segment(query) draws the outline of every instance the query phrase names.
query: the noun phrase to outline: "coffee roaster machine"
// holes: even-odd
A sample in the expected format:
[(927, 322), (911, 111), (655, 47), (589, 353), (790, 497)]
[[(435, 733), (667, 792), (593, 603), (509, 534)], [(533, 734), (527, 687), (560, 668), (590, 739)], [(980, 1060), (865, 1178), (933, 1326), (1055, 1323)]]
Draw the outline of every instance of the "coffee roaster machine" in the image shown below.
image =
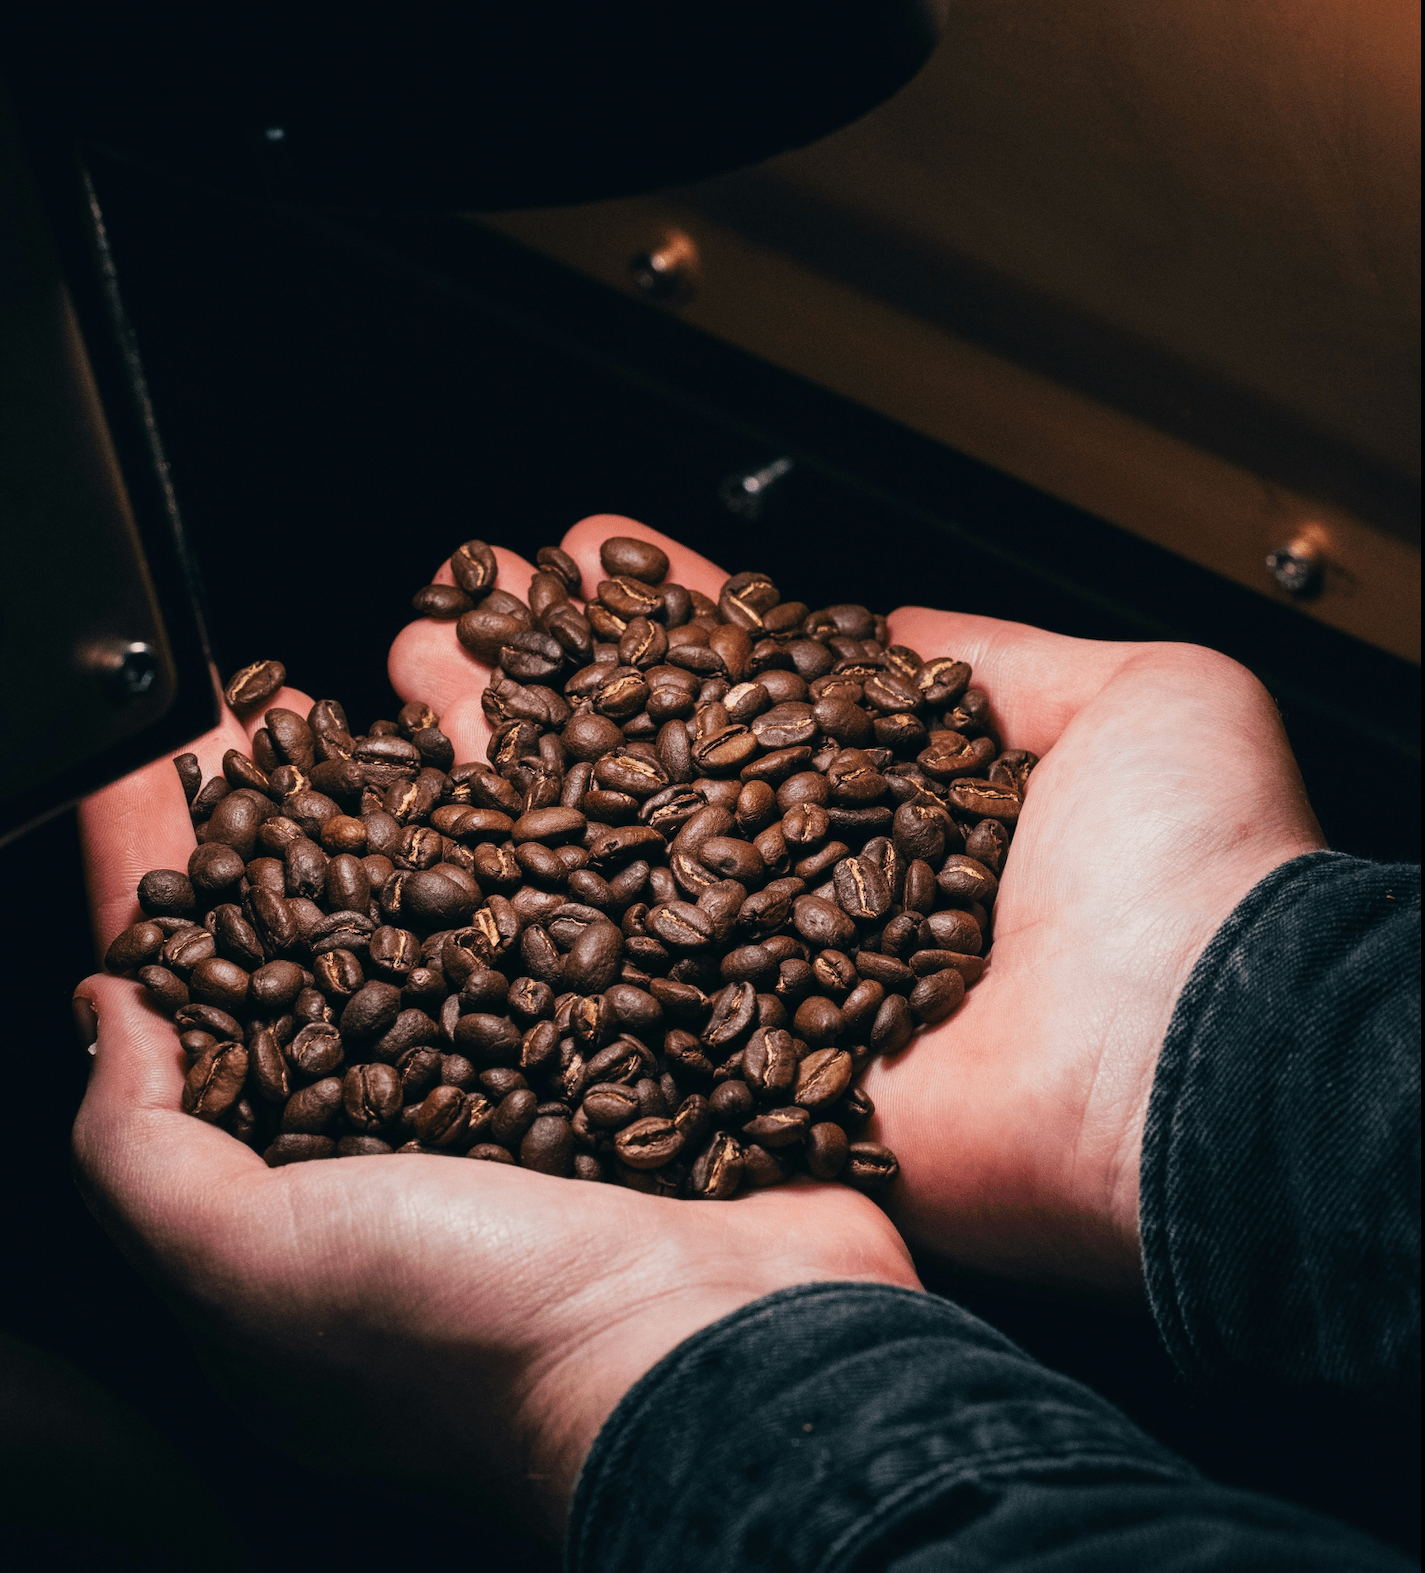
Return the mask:
[[(0, 1341), (0, 1462), (37, 1521), (147, 1546), (155, 1533), (228, 1567), (204, 1512), (253, 1530), (249, 1480), (280, 1480), (293, 1511), (279, 1544), (265, 1528), (259, 1566), (407, 1555), (411, 1522), (504, 1568), (546, 1566), (473, 1520), (404, 1498), (392, 1538), (365, 1516), (310, 1514), (331, 1483), (241, 1432), (242, 1484), (207, 1499), (239, 1424), (201, 1374), (177, 1324), (104, 1240), (69, 1184), (65, 1139), (90, 1061), (69, 1050), (68, 996), (89, 955), (74, 824), (56, 811), (104, 781), (186, 743), (216, 716), (212, 671), (277, 656), (308, 692), (340, 696), (360, 725), (391, 710), (383, 655), (414, 590), (456, 543), (475, 535), (532, 553), (591, 511), (642, 517), (734, 569), (762, 567), (806, 601), (842, 599), (850, 571), (869, 605), (932, 602), (1097, 638), (1188, 639), (1227, 650), (1271, 687), (1331, 843), (1362, 855), (1419, 857), (1417, 16), (1395, 0), (1235, 5), (874, 0), (731, 0), (714, 8), (406, 5), (370, 21), (312, 3), (236, 11), (69, 0), (0, 17), (0, 842), (0, 872), (41, 942), (7, 946), (25, 1002), (7, 1040), (39, 1078), (4, 1151), (13, 1264)], [(1214, 1477), (1291, 1497), (1418, 1548), (1418, 1437), (1316, 1396), (1183, 1395), (1147, 1317), (979, 1283), (926, 1267), (927, 1278), (1060, 1369), (1083, 1378)]]
[[(589, 510), (635, 511), (710, 552), (775, 568), (810, 531), (826, 543), (865, 527), (905, 547), (865, 593), (887, 605), (926, 599), (1105, 637), (1180, 637), (1218, 645), (1257, 669), (1277, 694), (1332, 836), (1358, 850), (1409, 851), (1418, 689), (1418, 438), (1407, 18), (1390, 4), (1347, 16), (1323, 5), (1310, 38), (1256, 6), (1229, 23), (1188, 13), (1146, 26), (1115, 0), (1082, 14), (897, 0), (725, 5), (689, 16), (646, 3), (595, 16), (578, 7), (407, 9), (399, 28), (332, 27), (321, 5), (255, 13), (240, 25), (157, 4), (115, 11), (79, 0), (6, 25), (3, 151), (3, 713), (0, 724), (0, 835), (15, 831), (212, 724), (211, 668), (274, 652), (317, 687), (282, 591), (256, 575), (261, 542), (279, 543), (289, 574), (367, 575), (374, 650), (406, 610), (370, 589), (370, 557), (395, 538), (434, 560), (471, 532), (534, 547)], [(1337, 769), (1343, 756), (1402, 786), (1385, 817), (1357, 815)], [(1353, 74), (1333, 99), (1326, 81), (1348, 42)], [(911, 557), (936, 565), (934, 584), (908, 582)]]

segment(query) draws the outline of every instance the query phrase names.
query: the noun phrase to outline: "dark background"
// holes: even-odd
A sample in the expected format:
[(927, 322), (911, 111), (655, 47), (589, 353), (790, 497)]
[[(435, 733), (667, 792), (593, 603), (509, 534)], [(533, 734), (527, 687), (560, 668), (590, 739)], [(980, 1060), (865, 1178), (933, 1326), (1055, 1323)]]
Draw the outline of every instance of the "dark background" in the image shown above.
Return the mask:
[[(811, 605), (855, 595), (880, 611), (914, 600), (1009, 617), (1086, 637), (1187, 639), (1219, 647), (1254, 668), (1277, 697), (1330, 843), (1363, 856), (1419, 860), (1418, 671), (456, 220), (320, 219), (169, 183), (104, 157), (94, 173), (204, 590), (214, 655), (224, 674), (253, 658), (280, 657), (299, 687), (343, 700), (357, 727), (393, 710), (384, 650), (409, 615), (409, 597), (457, 543), (474, 535), (532, 554), (589, 512), (625, 512), (687, 541), (732, 570), (756, 566)], [(390, 1489), (381, 1512), (368, 1484), (319, 1476), (277, 1453), (215, 1393), (181, 1327), (88, 1218), (68, 1176), (67, 1133), (88, 1063), (68, 1018), (71, 987), (93, 966), (72, 814), (0, 851), (8, 903), (9, 1056), (29, 1072), (23, 1112), (3, 1149), (11, 1266), (0, 1295), (6, 1418), (0, 1425), (0, 1556), (16, 1566), (291, 1568), (454, 1553), (475, 1569), (548, 1565), (461, 1510)], [(938, 1274), (929, 1283), (981, 1312), (1051, 1364), (1085, 1379), (1216, 1478), (1287, 1496), (1418, 1549), (1418, 1429), (1319, 1394), (1191, 1393), (1179, 1386), (1146, 1315)], [(797, 464), (761, 521), (737, 519), (719, 500), (722, 480), (785, 453)]]

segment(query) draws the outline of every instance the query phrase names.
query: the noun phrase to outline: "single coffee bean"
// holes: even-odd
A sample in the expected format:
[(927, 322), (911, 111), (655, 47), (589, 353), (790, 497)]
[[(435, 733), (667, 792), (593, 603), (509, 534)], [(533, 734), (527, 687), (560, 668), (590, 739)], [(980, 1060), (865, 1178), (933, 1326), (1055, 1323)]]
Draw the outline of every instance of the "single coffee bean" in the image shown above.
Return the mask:
[(174, 758), (174, 764), (181, 781), (187, 802), (191, 805), (196, 797), (201, 785), (201, 770), (195, 753), (184, 753)]
[(910, 1041), (915, 1029), (915, 1019), (905, 998), (899, 994), (888, 994), (879, 1008), (870, 1032), (869, 1045), (874, 1053), (890, 1055), (899, 1052)]
[(473, 600), (478, 601), (487, 596), (494, 587), (498, 576), (498, 564), (493, 551), (482, 541), (471, 539), (451, 554), (450, 567), (457, 586)]
[[(249, 1000), (250, 974), (235, 963), (211, 954), (193, 965), (188, 982), (190, 994), (198, 1002), (237, 1014), (245, 1008)], [(204, 934), (204, 938), (212, 945), (211, 937)]]
[(997, 894), (998, 882), (991, 870), (972, 856), (964, 854), (951, 854), (944, 862), (937, 876), (937, 883), (942, 894), (952, 902), (978, 902), (988, 905)]
[(403, 1091), (401, 1077), (391, 1065), (378, 1063), (350, 1067), (343, 1081), (343, 1106), (348, 1120), (358, 1132), (369, 1135), (386, 1128), (395, 1118), (401, 1108)]
[(282, 1112), (281, 1125), (282, 1132), (312, 1135), (324, 1135), (330, 1132), (343, 1110), (343, 1084), (341, 1078), (330, 1076), (298, 1090), (289, 1098)]
[(286, 671), (282, 663), (275, 661), (260, 661), (240, 669), (229, 680), (224, 690), (225, 701), (236, 714), (247, 715), (258, 709), (282, 688), (286, 680)]
[(912, 990), (908, 998), (909, 1007), (920, 1023), (930, 1025), (943, 1019), (958, 1007), (965, 995), (965, 981), (960, 972), (951, 966), (921, 977)]
[(148, 917), (165, 916), (190, 916), (196, 908), (196, 899), (193, 886), (187, 875), (174, 870), (154, 870), (144, 875), (139, 884), (137, 895), (140, 906)]
[(820, 1112), (834, 1104), (848, 1089), (853, 1072), (851, 1057), (844, 1051), (828, 1047), (813, 1051), (803, 1058), (798, 1067), (794, 1103), (809, 1110)]
[(519, 1162), (522, 1167), (541, 1173), (561, 1177), (569, 1176), (575, 1167), (574, 1137), (570, 1122), (567, 1118), (540, 1112), (530, 1125), (519, 1143)]
[(240, 1041), (219, 1043), (202, 1055), (191, 1067), (185, 1079), (182, 1101), (184, 1111), (213, 1124), (231, 1109), (240, 1096), (248, 1074), (248, 1051)]
[(106, 952), (104, 963), (107, 970), (115, 972), (126, 972), (146, 965), (154, 960), (165, 945), (166, 937), (162, 929), (152, 922), (140, 922), (130, 926), (117, 936)]
[(773, 1150), (789, 1147), (803, 1140), (811, 1126), (811, 1117), (806, 1107), (794, 1105), (769, 1110), (749, 1120), (742, 1129), (745, 1138)]
[(610, 578), (627, 577), (652, 586), (660, 584), (668, 577), (669, 560), (666, 554), (652, 543), (631, 537), (610, 537), (600, 547), (600, 562)]
[(733, 1077), (715, 1086), (708, 1098), (709, 1109), (714, 1120), (720, 1125), (739, 1126), (750, 1117), (755, 1106), (753, 1094), (747, 1083), (739, 1078)]
[(899, 1173), (899, 1166), (893, 1152), (877, 1143), (857, 1142), (850, 1144), (845, 1165), (841, 1172), (841, 1178), (858, 1190), (874, 1194), (887, 1189)]
[(417, 591), (412, 600), (413, 609), (420, 615), (445, 620), (453, 620), (473, 608), (474, 600), (456, 585), (430, 584)]
[(343, 1067), (344, 1059), (344, 1046), (340, 1034), (329, 1023), (310, 1023), (297, 1032), (285, 1048), (285, 1055), (292, 1072), (302, 1081), (313, 1081), (327, 1077)]
[(630, 1168), (637, 1170), (650, 1170), (659, 1168), (676, 1158), (683, 1149), (685, 1138), (674, 1122), (665, 1118), (643, 1118), (623, 1127), (614, 1138), (615, 1148), (618, 1158)]
[(689, 1194), (697, 1199), (712, 1200), (730, 1200), (736, 1193), (743, 1178), (743, 1162), (740, 1144), (728, 1131), (717, 1131), (709, 1144), (693, 1163), (689, 1178)]
[(237, 1018), (220, 1009), (200, 1004), (185, 1004), (175, 1009), (174, 1020), (180, 1031), (203, 1030), (210, 1032), (217, 1038), (224, 1041), (230, 1040), (243, 1041), (245, 1037), (244, 1029)]
[(293, 1089), (287, 1061), (273, 1032), (266, 1027), (253, 1030), (248, 1045), (250, 1067), (249, 1072), (250, 1086), (261, 1101), (280, 1106), (286, 1103)]
[(838, 1177), (848, 1161), (850, 1142), (842, 1126), (830, 1120), (824, 1120), (813, 1125), (808, 1133), (805, 1150), (807, 1169), (818, 1180), (829, 1181)]
[(490, 1139), (515, 1151), (535, 1119), (539, 1096), (527, 1087), (512, 1090), (503, 1097), (495, 1109), (489, 1128)]
[(442, 1085), (431, 1090), (417, 1107), (414, 1118), (414, 1127), (420, 1142), (431, 1147), (442, 1148), (452, 1147), (464, 1136), (468, 1122), (466, 1095), (457, 1087)]
[(341, 1035), (360, 1041), (368, 1041), (378, 1037), (393, 1024), (400, 1010), (400, 991), (391, 984), (378, 981), (370, 981), (363, 985), (344, 1005), (340, 1019)]
[(263, 1158), (269, 1167), (280, 1167), (288, 1164), (329, 1158), (336, 1155), (337, 1144), (328, 1136), (283, 1132), (263, 1151)]

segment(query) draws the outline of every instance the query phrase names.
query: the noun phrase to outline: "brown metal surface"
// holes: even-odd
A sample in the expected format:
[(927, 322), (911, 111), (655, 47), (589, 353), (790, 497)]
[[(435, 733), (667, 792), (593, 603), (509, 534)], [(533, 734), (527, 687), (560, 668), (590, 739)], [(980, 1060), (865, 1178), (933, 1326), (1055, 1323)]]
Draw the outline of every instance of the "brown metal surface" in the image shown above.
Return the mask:
[(603, 281), (636, 294), (627, 265), (671, 232), (687, 233), (701, 257), (698, 294), (675, 308), (689, 322), (847, 395), (1274, 598), (1289, 598), (1266, 570), (1267, 553), (1309, 530), (1323, 558), (1321, 591), (1302, 611), (1396, 653), (1419, 660), (1418, 11), (1392, 0), (1152, 7), (1100, 0), (1067, 10), (1034, 0), (1011, 8), (977, 0), (955, 7), (944, 42), (921, 76), (887, 104), (834, 137), (751, 170), (656, 197), (505, 216), (485, 222)]

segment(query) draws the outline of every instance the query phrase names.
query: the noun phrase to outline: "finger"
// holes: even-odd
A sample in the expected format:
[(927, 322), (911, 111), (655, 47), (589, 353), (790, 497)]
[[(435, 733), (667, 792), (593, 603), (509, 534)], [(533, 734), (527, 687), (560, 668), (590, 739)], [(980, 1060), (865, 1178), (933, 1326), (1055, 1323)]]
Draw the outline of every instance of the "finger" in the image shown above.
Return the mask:
[[(154, 868), (186, 869), (196, 841), (183, 787), (170, 756), (166, 755), (89, 796), (79, 804), (78, 817), (95, 942), (101, 955), (118, 932), (137, 919), (136, 887), (144, 874)], [(224, 707), (219, 725), (192, 743), (187, 750), (196, 754), (205, 777), (221, 773), (221, 758), (229, 748), (247, 749), (247, 740), (240, 722)]]
[(667, 536), (635, 520), (616, 515), (595, 515), (580, 521), (564, 536), (563, 548), (580, 567), (585, 591), (592, 594), (598, 583), (608, 577), (600, 561), (599, 546), (610, 536), (628, 536), (649, 542), (663, 550), (670, 560), (668, 579), (716, 600), (728, 574), (712, 562)]
[(972, 665), (972, 684), (987, 691), (1001, 738), (1007, 746), (1045, 754), (1080, 709), (1099, 693), (1124, 665), (1148, 646), (1141, 642), (1094, 641), (1053, 634), (1025, 625), (980, 616), (905, 606), (889, 615), (892, 641), (910, 647), (926, 659), (948, 655)]
[(99, 1026), (90, 1081), (73, 1130), (73, 1151), (83, 1187), (102, 1215), (112, 1224), (160, 1243), (175, 1233), (174, 1209), (190, 1207), (201, 1192), (211, 1194), (266, 1172), (261, 1157), (226, 1132), (182, 1112), (183, 1063), (172, 1025), (145, 1003), (138, 984), (100, 975), (85, 979), (76, 991), (94, 1005)]
[[(491, 669), (466, 650), (456, 637), (454, 621), (424, 618), (410, 624), (394, 639), (388, 659), (388, 674), (393, 687), (404, 702), (416, 700), (429, 704), (441, 717), (441, 727), (455, 748), (457, 762), (483, 758), (490, 731), (478, 700), (488, 681)], [(535, 567), (522, 557), (499, 546), (492, 548), (498, 564), (497, 587), (526, 600)], [(431, 582), (455, 583), (446, 559)]]

